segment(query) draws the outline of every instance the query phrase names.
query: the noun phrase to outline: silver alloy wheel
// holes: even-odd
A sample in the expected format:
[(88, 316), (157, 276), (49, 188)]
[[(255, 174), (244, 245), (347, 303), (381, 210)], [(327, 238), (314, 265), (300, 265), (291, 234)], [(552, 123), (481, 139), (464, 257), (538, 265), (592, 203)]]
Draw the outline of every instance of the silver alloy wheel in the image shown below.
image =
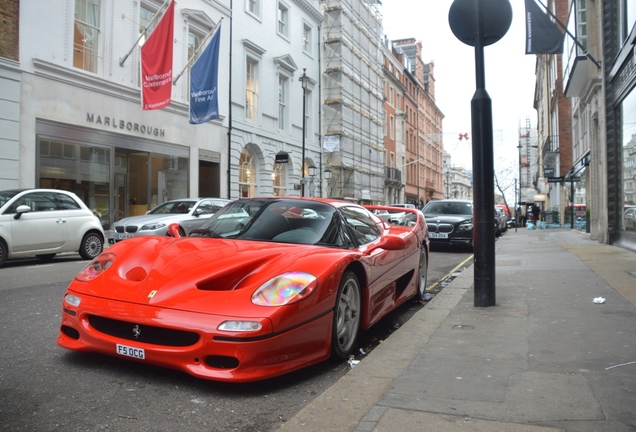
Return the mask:
[(427, 265), (426, 250), (423, 245), (420, 250), (420, 257), (418, 269), (418, 288), (417, 292), (416, 297), (419, 300), (423, 299), (425, 295), (427, 283)]
[(360, 325), (361, 311), (361, 300), (359, 283), (356, 276), (351, 272), (347, 272), (343, 277), (344, 283), (340, 288), (336, 306), (336, 312), (334, 329), (335, 333), (336, 353), (337, 357), (346, 357), (351, 351), (356, 341)]
[(101, 253), (103, 249), (103, 242), (100, 236), (94, 233), (90, 233), (85, 235), (82, 241), (82, 245), (79, 252), (82, 258), (87, 259), (93, 259)]

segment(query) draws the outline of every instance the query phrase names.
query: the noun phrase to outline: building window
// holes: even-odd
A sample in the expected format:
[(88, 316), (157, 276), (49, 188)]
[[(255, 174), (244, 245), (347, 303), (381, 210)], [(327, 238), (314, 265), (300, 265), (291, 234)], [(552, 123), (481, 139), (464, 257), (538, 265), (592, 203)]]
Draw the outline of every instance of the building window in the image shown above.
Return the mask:
[(257, 176), (255, 159), (251, 152), (247, 149), (243, 149), (239, 162), (239, 198), (249, 198), (257, 195), (257, 187), (256, 182)]
[[(188, 34), (188, 44), (187, 51), (188, 49), (187, 60), (193, 59), (190, 63), (190, 67), (194, 64), (201, 53), (198, 51), (201, 45), (202, 41), (202, 37), (198, 34), (194, 33), (190, 31)], [(190, 90), (190, 74), (188, 73), (184, 75), (186, 75), (186, 88)], [(190, 93), (188, 90), (186, 93), (186, 99), (189, 100), (190, 98)], [(192, 58), (194, 57), (196, 53), (196, 57)]]
[(260, 18), (260, 16), (261, 0), (246, 0), (246, 11), (251, 14), (259, 18)]
[(73, 66), (77, 68), (96, 73), (98, 64), (100, 23), (100, 0), (77, 0), (75, 4), (74, 38), (73, 55)]
[(308, 24), (304, 23), (303, 26), (303, 33), (302, 37), (303, 51), (308, 54), (312, 54), (312, 29)]
[(278, 126), (280, 130), (286, 130), (287, 114), (288, 107), (287, 106), (287, 101), (288, 87), (289, 79), (283, 75), (279, 73), (278, 100), (279, 108), (278, 113), (279, 117), (278, 122)]
[(274, 163), (274, 169), (272, 174), (273, 188), (273, 196), (287, 196), (286, 183), (286, 168), (287, 164), (281, 163)]
[(390, 130), (390, 137), (391, 139), (395, 139), (395, 118), (392, 114), (390, 117), (390, 122), (389, 126)]
[(245, 88), (246, 86), (245, 103), (245, 117), (250, 120), (256, 121), (258, 106), (258, 62), (253, 59), (248, 57), (246, 63), (246, 75), (245, 77), (246, 81)]
[(586, 20), (587, 22), (586, 13), (586, 0), (576, 0), (576, 35), (577, 39), (583, 47), (583, 50), (587, 50), (587, 37)]
[(287, 38), (289, 37), (289, 8), (283, 2), (278, 2), (277, 23), (277, 30), (278, 34)]

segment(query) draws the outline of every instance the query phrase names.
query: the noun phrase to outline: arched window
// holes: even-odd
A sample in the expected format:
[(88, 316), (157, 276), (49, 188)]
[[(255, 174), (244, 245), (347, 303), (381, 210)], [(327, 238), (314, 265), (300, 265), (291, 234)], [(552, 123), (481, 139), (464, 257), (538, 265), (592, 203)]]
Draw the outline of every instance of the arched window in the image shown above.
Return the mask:
[(287, 164), (281, 163), (275, 163), (274, 168), (272, 173), (273, 189), (273, 196), (287, 196), (286, 183), (286, 168)]
[(247, 149), (243, 149), (240, 157), (239, 166), (239, 197), (244, 198), (253, 197), (257, 195), (257, 183), (256, 185), (257, 178), (256, 163), (253, 154)]

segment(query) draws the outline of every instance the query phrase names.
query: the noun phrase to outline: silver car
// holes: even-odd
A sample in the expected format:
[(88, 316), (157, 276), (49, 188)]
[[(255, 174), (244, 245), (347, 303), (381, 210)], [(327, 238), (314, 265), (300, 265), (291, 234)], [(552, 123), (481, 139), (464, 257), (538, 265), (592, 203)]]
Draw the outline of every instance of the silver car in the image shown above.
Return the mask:
[(68, 191), (53, 189), (13, 189), (0, 192), (0, 267), (8, 259), (35, 256), (44, 261), (51, 260), (56, 254), (66, 252), (77, 252), (85, 259), (93, 259), (102, 252), (104, 245), (104, 234), (100, 221), (78, 196)]
[(108, 233), (109, 245), (131, 237), (156, 235), (163, 236), (167, 235), (168, 226), (173, 223), (179, 223), (180, 233), (184, 237), (197, 228), (211, 216), (231, 201), (218, 198), (185, 198), (165, 202), (143, 215), (128, 217), (115, 222)]

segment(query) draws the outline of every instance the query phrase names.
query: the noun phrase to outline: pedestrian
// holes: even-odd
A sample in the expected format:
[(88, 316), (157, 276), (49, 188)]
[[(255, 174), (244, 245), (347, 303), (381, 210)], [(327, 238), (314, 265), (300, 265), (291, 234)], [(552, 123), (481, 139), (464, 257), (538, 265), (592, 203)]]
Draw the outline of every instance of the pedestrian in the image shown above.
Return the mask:
[(535, 204), (533, 207), (532, 212), (535, 225), (536, 224), (538, 224), (539, 219), (541, 210), (540, 207)]

